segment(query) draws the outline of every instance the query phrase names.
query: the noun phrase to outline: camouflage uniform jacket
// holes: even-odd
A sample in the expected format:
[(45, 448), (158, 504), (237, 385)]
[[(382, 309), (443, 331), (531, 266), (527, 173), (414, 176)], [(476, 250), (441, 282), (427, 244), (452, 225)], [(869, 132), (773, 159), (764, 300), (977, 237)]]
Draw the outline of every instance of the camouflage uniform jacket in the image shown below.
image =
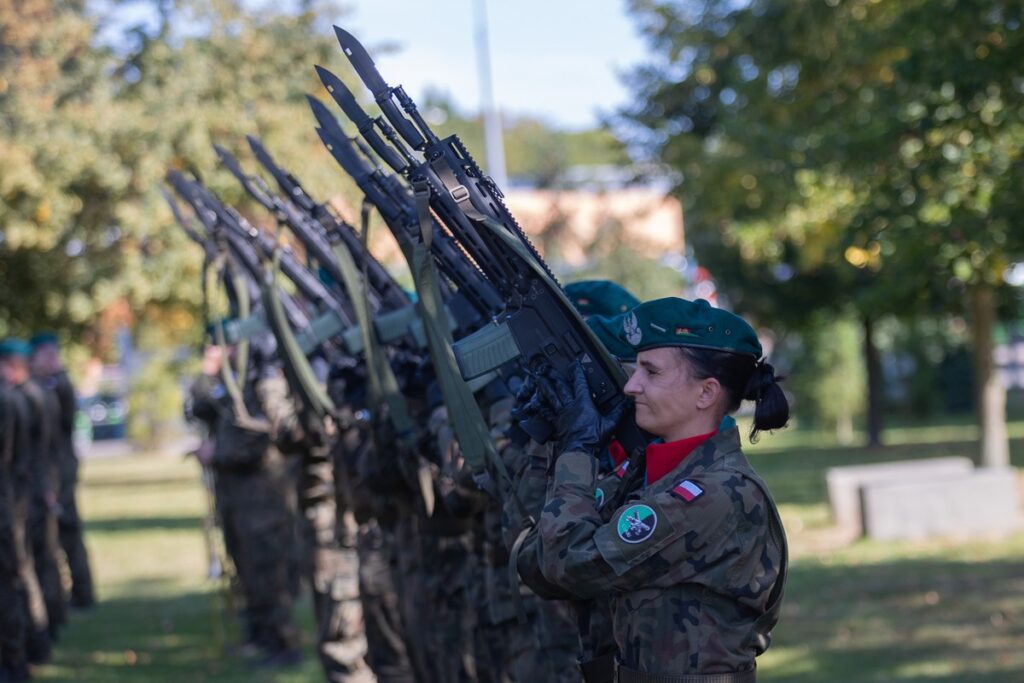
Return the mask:
[(541, 560), (545, 577), (584, 598), (610, 594), (614, 627), (621, 665), (651, 674), (704, 674), (748, 670), (768, 645), (770, 631), (777, 620), (786, 553), (785, 536), (775, 508), (764, 486), (741, 452), (738, 430), (730, 429), (705, 442), (662, 478), (643, 489), (629, 494), (622, 506), (609, 517), (598, 511), (595, 496), (598, 461), (585, 453), (565, 453), (556, 461), (553, 486), (540, 521)]

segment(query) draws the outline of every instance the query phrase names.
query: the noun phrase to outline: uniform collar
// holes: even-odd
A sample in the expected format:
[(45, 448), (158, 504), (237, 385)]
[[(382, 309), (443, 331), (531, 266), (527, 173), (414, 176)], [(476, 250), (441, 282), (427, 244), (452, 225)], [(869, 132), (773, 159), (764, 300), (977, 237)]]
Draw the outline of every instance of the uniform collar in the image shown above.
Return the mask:
[(678, 462), (675, 467), (662, 477), (660, 481), (656, 481), (652, 478), (647, 481), (659, 489), (668, 489), (683, 479), (690, 477), (699, 477), (710, 471), (725, 469), (748, 472), (750, 466), (742, 452), (739, 430), (734, 427), (729, 429), (722, 429), (698, 446), (686, 457)]
[(647, 483), (653, 484), (680, 465), (686, 457), (692, 453), (696, 448), (717, 434), (717, 430), (711, 432), (670, 442), (653, 443), (648, 445), (646, 451)]

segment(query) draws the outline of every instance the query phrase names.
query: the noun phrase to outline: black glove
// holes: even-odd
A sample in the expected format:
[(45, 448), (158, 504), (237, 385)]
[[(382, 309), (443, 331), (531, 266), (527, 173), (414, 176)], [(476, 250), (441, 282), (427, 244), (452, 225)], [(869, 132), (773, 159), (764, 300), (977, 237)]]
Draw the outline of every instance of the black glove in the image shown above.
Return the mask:
[(548, 414), (553, 416), (556, 437), (560, 445), (560, 453), (579, 451), (596, 457), (607, 444), (628, 406), (626, 401), (619, 402), (607, 415), (601, 415), (593, 400), (581, 362), (575, 361), (569, 370), (572, 378), (572, 385), (552, 370), (543, 374), (538, 380), (539, 392), (548, 409)]
[(514, 428), (509, 436), (522, 447), (531, 439), (538, 443), (546, 443), (554, 437), (554, 423), (557, 417), (551, 406), (558, 403), (556, 398), (547, 387), (550, 379), (558, 376), (553, 367), (546, 363), (541, 363), (532, 370), (528, 370), (526, 378), (516, 394), (516, 404), (511, 413)]

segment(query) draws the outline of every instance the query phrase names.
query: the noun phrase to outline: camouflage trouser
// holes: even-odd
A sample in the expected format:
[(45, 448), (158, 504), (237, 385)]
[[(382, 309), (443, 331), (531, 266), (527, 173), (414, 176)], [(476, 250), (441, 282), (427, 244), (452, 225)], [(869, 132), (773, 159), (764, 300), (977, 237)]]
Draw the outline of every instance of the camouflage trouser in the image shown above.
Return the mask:
[(62, 466), (59, 504), (60, 508), (58, 519), (59, 543), (66, 557), (72, 584), (71, 591), (71, 604), (77, 606), (89, 606), (95, 602), (93, 581), (87, 551), (84, 543), (82, 522), (78, 512), (76, 497), (78, 462), (76, 457), (73, 461)]
[(374, 519), (360, 525), (357, 548), (359, 556), (359, 591), (365, 617), (369, 664), (381, 683), (411, 683), (415, 680), (406, 644), (406, 635), (399, 610), (399, 599), (395, 584), (394, 539), (393, 534), (384, 531)]
[(299, 634), (293, 618), (289, 566), (293, 554), (295, 525), (293, 510), (288, 504), (289, 496), (281, 479), (260, 473), (253, 473), (223, 501), (221, 506), (226, 537), (232, 537), (233, 557), (245, 604), (245, 613), (248, 619), (249, 639), (267, 651), (289, 650), (299, 648)]
[(355, 523), (349, 514), (341, 519), (350, 525), (349, 533), (336, 534), (336, 505), (333, 498), (327, 497), (314, 503), (307, 504), (302, 520), (304, 543), (307, 553), (306, 570), (312, 590), (317, 631), (317, 650), (327, 680), (331, 683), (373, 683), (376, 679), (366, 661), (367, 643), (359, 591), (359, 570), (358, 557), (355, 547)]
[(512, 663), (513, 677), (517, 682), (540, 681), (556, 683), (579, 683), (581, 676), (578, 669), (578, 632), (575, 620), (566, 603), (557, 601), (547, 601), (531, 596), (526, 599), (529, 618), (526, 627), (514, 628)]
[(518, 620), (513, 619), (497, 624), (490, 624), (480, 620), (474, 631), (474, 651), (479, 683), (514, 683), (515, 679), (509, 652), (515, 637), (515, 630), (519, 627)]
[(60, 627), (65, 623), (67, 606), (62, 584), (59, 561), (60, 554), (59, 537), (57, 518), (41, 501), (33, 501), (30, 508), (28, 526), (28, 540), (31, 545), (34, 567), (45, 605), (50, 635), (55, 636)]
[(471, 608), (467, 600), (468, 573), (472, 571), (472, 552), (468, 534), (453, 536), (441, 536), (423, 532), (415, 518), (402, 519), (398, 536), (401, 610), (411, 657), (418, 682), (427, 683), (458, 683), (477, 680), (473, 655), (473, 628), (475, 620), (475, 607)]

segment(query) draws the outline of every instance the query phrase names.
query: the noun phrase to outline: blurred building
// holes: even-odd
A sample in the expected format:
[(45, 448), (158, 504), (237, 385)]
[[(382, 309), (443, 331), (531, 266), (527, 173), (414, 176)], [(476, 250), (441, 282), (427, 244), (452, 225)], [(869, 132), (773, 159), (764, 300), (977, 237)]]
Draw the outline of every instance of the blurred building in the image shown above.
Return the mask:
[(666, 176), (640, 177), (635, 169), (599, 166), (572, 168), (561, 177), (556, 188), (536, 188), (514, 184), (506, 193), (506, 204), (525, 232), (533, 238), (545, 256), (574, 268), (583, 265), (593, 253), (605, 252), (621, 244), (645, 256), (660, 259), (667, 254), (683, 254), (685, 247), (684, 225), (681, 202), (669, 193), (671, 182)]

